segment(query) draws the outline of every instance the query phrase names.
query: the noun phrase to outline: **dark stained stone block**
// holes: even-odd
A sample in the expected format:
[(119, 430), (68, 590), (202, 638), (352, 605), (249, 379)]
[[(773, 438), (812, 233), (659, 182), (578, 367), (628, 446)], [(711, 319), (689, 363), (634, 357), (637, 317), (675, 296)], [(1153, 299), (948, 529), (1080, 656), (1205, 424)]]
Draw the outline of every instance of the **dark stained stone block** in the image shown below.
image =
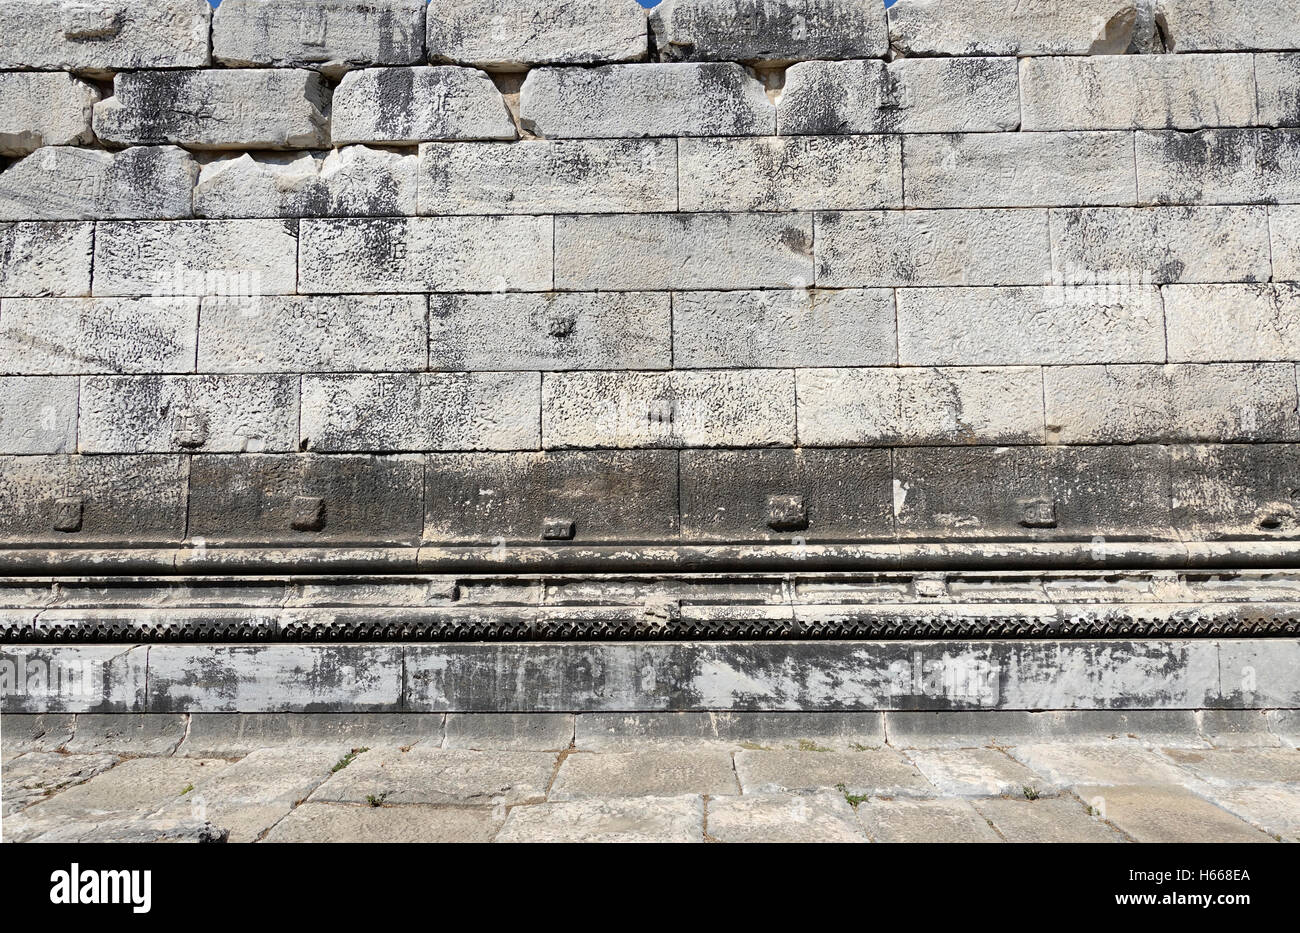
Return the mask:
[(1238, 445), (1203, 445), (1175, 448), (1172, 452), (1172, 480), (1173, 514), (1176, 525), (1188, 539), (1262, 538), (1267, 539), (1300, 537), (1300, 446), (1281, 444), (1242, 444)]

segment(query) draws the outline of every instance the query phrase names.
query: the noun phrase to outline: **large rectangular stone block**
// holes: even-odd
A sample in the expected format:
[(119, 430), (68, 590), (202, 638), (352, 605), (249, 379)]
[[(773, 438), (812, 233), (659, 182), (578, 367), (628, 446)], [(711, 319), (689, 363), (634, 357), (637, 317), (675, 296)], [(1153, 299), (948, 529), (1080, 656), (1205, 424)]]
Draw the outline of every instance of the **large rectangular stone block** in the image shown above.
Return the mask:
[[(144, 711), (148, 647), (140, 646), (128, 648), (122, 645), (64, 645), (6, 645), (0, 655), (0, 667), (18, 689), (7, 689), (0, 698), (0, 713), (6, 717), (6, 730), (18, 717), (9, 718), (11, 714), (26, 711), (36, 714), (59, 712), (84, 712), (110, 713), (120, 720), (127, 718), (121, 714)], [(104, 768), (118, 761), (112, 756), (97, 757)], [(81, 777), (94, 776), (92, 771), (82, 773)]]
[(1108, 55), (1083, 57), (1024, 58), (1019, 66), (1024, 130), (1191, 129), (1220, 126), (1248, 126), (1255, 123), (1256, 109), (1253, 63), (1250, 55)]
[(1300, 281), (1300, 204), (1268, 207), (1272, 270), (1272, 278), (1277, 281)]
[(1188, 133), (1176, 131), (1137, 132), (1136, 147), (1139, 203), (1147, 204), (1229, 204), (1286, 202), (1300, 200), (1300, 130), (1258, 129), (1214, 129)]
[(1054, 285), (1026, 288), (930, 288), (902, 289), (897, 292), (899, 361), (903, 365), (993, 365), (1125, 362), (1164, 362), (1165, 332), (1160, 293), (1155, 286), (1136, 281), (1102, 285)]
[(350, 375), (311, 375), (303, 377), (301, 429), (303, 449), (326, 451), (511, 450), (536, 448), (539, 444), (539, 377), (536, 373), (405, 373)]
[(1034, 210), (959, 210), (939, 211), (828, 212), (815, 214), (816, 284), (822, 287), (893, 287), (951, 285), (1031, 285), (1050, 281), (1052, 262), (1049, 246), (1047, 212)]
[(429, 368), (436, 370), (485, 370), (666, 369), (672, 366), (672, 312), (668, 293), (548, 293), (535, 294), (431, 295), (429, 301)]
[(511, 291), (544, 291), (552, 288), (553, 220), (548, 216), (419, 217), (415, 218), (302, 220), (300, 290), (305, 293), (336, 293), (458, 291), (498, 292)]
[(589, 68), (540, 68), (530, 71), (521, 89), (520, 118), (523, 127), (541, 137), (565, 138), (771, 135), (775, 127), (775, 111), (762, 84), (736, 63), (612, 65)]
[(793, 446), (795, 434), (795, 401), (793, 373), (787, 370), (707, 371), (661, 373), (619, 372), (578, 372), (546, 374), (542, 388), (542, 444), (547, 448), (587, 447), (591, 448)]
[(1061, 209), (1050, 211), (1053, 251), (1057, 270), (1066, 282), (1094, 282), (1099, 275), (1112, 279), (1160, 283), (1267, 281), (1270, 277), (1268, 223), (1264, 207), (1173, 207)]
[(1278, 0), (1264, 5), (1243, 3), (1238, 0), (1159, 0), (1158, 10), (1172, 43), (1172, 48), (1179, 52), (1202, 52), (1223, 50), (1294, 49), (1300, 46), (1300, 5), (1294, 0)]
[(7, 168), (0, 176), (0, 220), (180, 219), (192, 216), (192, 190), (200, 170), (189, 153), (177, 147), (137, 146), (119, 152), (59, 146), (40, 149)]
[(462, 0), (432, 8), (427, 19), (427, 47), (430, 61), (464, 63), (496, 70), (523, 70), (535, 64), (583, 64), (629, 61), (645, 58), (648, 49), (646, 14), (639, 6), (628, 3), (609, 3), (604, 0), (562, 0), (542, 6), (523, 0)]
[(212, 54), (216, 61), (233, 66), (317, 66), (328, 73), (365, 65), (406, 65), (420, 63), (424, 54), (425, 0), (225, 0), (212, 14)]
[(1038, 207), (1076, 205), (1125, 205), (1135, 203), (1136, 180), (1133, 165), (1133, 142), (1131, 134), (1117, 132), (1075, 133), (997, 133), (914, 135), (902, 138), (907, 206), (924, 208), (1001, 207)]
[(1172, 448), (1172, 478), (1173, 516), (1177, 526), (1188, 540), (1214, 540), (1249, 538), (1275, 539), (1300, 537), (1300, 522), (1297, 518), (1295, 493), (1300, 472), (1300, 446), (1292, 444), (1229, 444), (1179, 447)]
[(669, 60), (777, 63), (808, 60), (882, 58), (889, 49), (888, 31), (883, 6), (854, 0), (813, 0), (796, 4), (783, 0), (746, 0), (741, 4), (731, 0), (664, 0), (649, 12), (650, 27), (659, 56)]
[(1300, 283), (1274, 283), (1270, 284), (1218, 284), (1172, 285), (1162, 288), (1167, 328), (1168, 356), (1171, 362), (1194, 362), (1280, 360), (1300, 361)]
[(479, 454), (432, 454), (427, 457), (425, 539), (426, 544), (536, 544), (569, 541), (580, 544), (645, 540), (659, 542), (675, 539), (678, 533), (677, 453), (673, 451), (561, 451)]
[(199, 302), (197, 298), (148, 298), (138, 299), (59, 298), (53, 299), (0, 299), (0, 371), (35, 374), (146, 373), (189, 372), (194, 369)]
[(152, 71), (120, 73), (114, 77), (114, 94), (94, 106), (94, 131), (102, 141), (126, 145), (173, 143), (201, 149), (316, 148), (330, 145), (330, 89), (319, 73), (300, 69), (216, 69), (191, 71)]
[(1258, 113), (1258, 123), (1262, 126), (1300, 126), (1300, 53), (1272, 53), (1254, 55)]
[(782, 135), (893, 133), (999, 132), (1016, 130), (1020, 126), (1019, 81), (1015, 59), (903, 59), (887, 63), (873, 60), (836, 62), (814, 61), (797, 63), (788, 69), (777, 110), (778, 132)]
[(1003, 367), (995, 368), (905, 368), (803, 369), (796, 372), (799, 444), (807, 446), (890, 446), (995, 443), (1042, 443), (1043, 435), (1042, 379), (1038, 367)]
[(681, 211), (770, 211), (901, 207), (903, 202), (903, 171), (899, 139), (891, 136), (806, 136), (788, 137), (681, 139), (679, 143)]
[(39, 297), (49, 296), (70, 297), (90, 295), (94, 224), (88, 223), (0, 222), (0, 296)]
[(71, 75), (54, 72), (25, 73), (21, 72), (0, 72), (0, 156), (22, 156), (43, 147), (87, 144), (95, 139), (91, 125), (92, 107), (102, 96), (94, 86)]
[(361, 143), (412, 144), (428, 140), (514, 140), (518, 133), (501, 93), (486, 73), (470, 68), (438, 66), (365, 69), (348, 73), (334, 91), (331, 114), (331, 131), (334, 144)]
[(673, 365), (680, 369), (891, 365), (897, 362), (894, 295), (889, 289), (802, 289), (789, 291), (758, 290), (754, 291), (682, 292), (673, 295)]
[(78, 389), (76, 378), (63, 376), (1, 376), (0, 381), (0, 454), (57, 454), (74, 452), (77, 445), (77, 423)]
[(144, 547), (178, 543), (185, 534), (187, 464), (181, 456), (147, 455), (143, 456), (74, 456), (0, 457), (0, 537), (14, 545), (83, 546), (97, 544)]
[(998, 0), (965, 0), (956, 4), (942, 0), (898, 0), (888, 11), (889, 37), (892, 45), (906, 55), (926, 56), (998, 55), (1003, 56), (1076, 55), (1122, 53), (1135, 24), (1134, 12), (1113, 0), (1076, 0), (1070, 3), (1023, 3), (1007, 4)]
[(86, 376), (82, 380), (78, 443), (81, 451), (91, 453), (152, 453), (198, 451), (213, 452), (288, 452), (297, 448), (298, 406), (298, 377), (281, 375), (194, 375), (190, 376)]
[(95, 237), (94, 294), (104, 296), (194, 296), (217, 295), (246, 296), (288, 294), (296, 292), (298, 239), (296, 223), (277, 220), (199, 220), (168, 222), (108, 222), (97, 224)]
[(1125, 365), (1045, 367), (1044, 392), (1048, 433), (1053, 441), (1066, 444), (1119, 444), (1211, 441), (1264, 442), (1298, 439), (1296, 372), (1293, 363), (1228, 363), (1222, 364)]
[(426, 366), (426, 301), (422, 295), (351, 295), (301, 297), (213, 297), (203, 301), (200, 330), (198, 368), (204, 372), (346, 372), (420, 370)]
[(660, 214), (565, 216), (555, 218), (555, 285), (562, 289), (636, 290), (806, 287), (813, 281), (812, 218), (809, 214)]
[(419, 456), (376, 457), (372, 455), (198, 455), (193, 458), (190, 476), (189, 536), (196, 542), (250, 546), (310, 545), (417, 545), (422, 519), (423, 461)]
[(683, 538), (696, 540), (757, 541), (789, 540), (793, 535), (811, 541), (852, 540), (893, 540), (893, 521), (891, 491), (892, 471), (890, 451), (882, 449), (819, 450), (810, 448), (789, 450), (681, 451), (681, 505)]
[(194, 214), (210, 218), (356, 216), (410, 215), (416, 212), (417, 164), (416, 154), (358, 146), (349, 146), (340, 149), (287, 154), (251, 153), (221, 157), (204, 164), (193, 191)]
[(0, 69), (30, 68), (103, 74), (115, 71), (154, 68), (196, 68), (209, 64), (209, 22), (212, 8), (204, 0), (7, 0), (0, 7)]
[(623, 213), (677, 210), (677, 143), (673, 140), (648, 139), (604, 140), (535, 140), (507, 143), (425, 143), (419, 147), (419, 214)]

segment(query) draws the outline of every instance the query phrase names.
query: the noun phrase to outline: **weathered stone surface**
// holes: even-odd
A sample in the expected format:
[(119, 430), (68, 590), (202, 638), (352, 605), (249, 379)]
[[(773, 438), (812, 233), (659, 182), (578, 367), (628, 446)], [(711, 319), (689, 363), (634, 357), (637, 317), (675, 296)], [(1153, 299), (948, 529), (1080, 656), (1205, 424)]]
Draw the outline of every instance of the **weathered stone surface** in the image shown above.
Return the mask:
[(879, 796), (930, 796), (936, 791), (901, 754), (891, 749), (868, 749), (861, 751), (782, 751), (742, 750), (735, 753), (735, 766), (744, 794), (787, 791), (808, 792), (833, 788), (849, 794)]
[(1126, 205), (1135, 203), (1135, 175), (1133, 167), (1133, 142), (1130, 134), (1115, 132), (1084, 132), (1076, 133), (991, 133), (916, 135), (903, 137), (903, 160), (907, 177), (906, 206), (923, 208), (1006, 207), (1038, 207), (1080, 205)]
[(1293, 536), (1300, 531), (1293, 504), (1294, 476), (1298, 466), (1297, 449), (1290, 445), (1257, 445), (1209, 445), (1174, 448), (1172, 452), (1174, 519), (1189, 539), (1272, 536)]
[(1268, 207), (1273, 277), (1277, 281), (1300, 281), (1300, 205)]
[(823, 0), (797, 5), (777, 0), (750, 0), (741, 4), (711, 0), (665, 0), (650, 11), (649, 21), (657, 52), (662, 59), (696, 61), (737, 61), (774, 63), (808, 60), (854, 59), (884, 57), (889, 47), (888, 32), (883, 8), (853, 0)]
[(94, 225), (87, 223), (59, 223), (20, 222), (16, 223), (0, 223), (0, 296), (42, 297), (47, 296), (85, 296), (90, 294), (91, 258)]
[(558, 373), (545, 375), (542, 386), (542, 441), (546, 448), (583, 447), (687, 447), (792, 445), (795, 438), (795, 401), (793, 372), (780, 370), (696, 370), (665, 373)]
[[(121, 73), (114, 77), (114, 94), (94, 106), (94, 131), (102, 141), (127, 145), (172, 143), (200, 149), (291, 148), (316, 148), (329, 145), (330, 91), (319, 73), (300, 69), (215, 69), (194, 71), (149, 71)], [(258, 101), (257, 107), (248, 106), (249, 101)]]
[(1300, 127), (1300, 53), (1281, 53), (1277, 54), (1258, 54), (1254, 57), (1258, 112), (1258, 122), (1261, 126)]
[(227, 0), (212, 13), (212, 54), (216, 61), (233, 66), (317, 66), (328, 73), (365, 65), (409, 65), (422, 61), (424, 49), (425, 0), (282, 0)]
[(340, 149), (289, 154), (245, 153), (235, 156), (223, 156), (204, 165), (193, 192), (194, 214), (201, 217), (292, 217), (414, 215), (416, 208), (416, 159), (413, 153), (350, 145)]
[(921, 774), (945, 796), (974, 797), (1006, 796), (1025, 797), (1054, 793), (1055, 787), (998, 749), (984, 748), (924, 750), (910, 752), (908, 756)]
[[(40, 645), (10, 645), (0, 650), (0, 671), (15, 686), (0, 693), (0, 715), (7, 717), (12, 713), (49, 714), (96, 712), (129, 713), (143, 710), (146, 697), (145, 691), (147, 648), (118, 645), (64, 645), (55, 647)], [(4, 749), (6, 766), (8, 761), (8, 743)]]
[(997, 0), (968, 0), (956, 5), (939, 0), (900, 0), (888, 10), (889, 40), (900, 52), (910, 55), (999, 55), (1014, 56), (1112, 54), (1123, 53), (1135, 26), (1134, 12), (1115, 0), (1080, 0), (1067, 4), (1016, 4), (1009, 6)]
[(772, 134), (775, 126), (775, 111), (761, 83), (736, 63), (613, 65), (590, 68), (540, 68), (530, 71), (521, 89), (520, 120), (524, 129), (547, 138), (580, 138), (670, 136), (744, 136)]
[(633, 290), (808, 287), (813, 281), (813, 223), (809, 214), (737, 214), (711, 213), (571, 216), (555, 217), (555, 285), (564, 289)]
[(1211, 802), (1280, 840), (1294, 842), (1300, 839), (1300, 789), (1294, 785), (1264, 784), (1248, 784), (1223, 788), (1215, 788), (1208, 793)]
[(0, 173), (0, 220), (164, 219), (192, 217), (192, 189), (199, 171), (191, 156), (180, 148), (140, 146), (117, 152), (56, 146), (40, 149)]
[[(3, 774), (3, 815), (7, 823), (11, 815), (33, 804), (38, 803), (66, 787), (84, 782), (114, 766), (119, 760), (116, 756), (108, 754), (66, 754), (50, 751), (31, 751), (12, 760), (5, 760)], [(8, 724), (10, 717), (5, 716), (6, 729), (12, 728)]]
[(996, 365), (1125, 362), (1160, 362), (1165, 358), (1164, 325), (1160, 293), (1154, 286), (1137, 281), (1107, 285), (1053, 285), (1030, 288), (906, 288), (897, 291), (899, 359), (901, 365)]
[(1098, 277), (1145, 283), (1267, 281), (1270, 277), (1268, 226), (1264, 207), (1178, 207), (1062, 209), (1050, 211), (1053, 251), (1056, 267), (1066, 282), (1077, 281), (1092, 284)]
[(82, 381), (78, 443), (81, 451), (93, 453), (235, 452), (279, 452), (297, 449), (298, 405), (298, 377), (282, 375), (199, 375), (191, 376), (86, 376)]
[(895, 799), (891, 800), (872, 800), (859, 805), (858, 817), (873, 842), (914, 843), (992, 843), (1004, 841), (968, 801), (952, 799), (920, 800)]
[(1300, 437), (1294, 364), (1288, 363), (1121, 365), (1047, 367), (1042, 374), (1048, 436), (1055, 442), (1067, 444), (1113, 444), (1209, 441), (1248, 442), (1295, 440)]
[(1273, 841), (1269, 836), (1222, 809), (1181, 787), (1120, 785), (1116, 786), (1080, 786), (1075, 789), (1082, 800), (1104, 819), (1138, 842), (1191, 843), (1222, 842), (1245, 843), (1265, 843)]
[(573, 741), (574, 731), (574, 717), (569, 714), (531, 713), (452, 713), (447, 715), (444, 748), (539, 750), (560, 750), (569, 748)]
[(278, 220), (196, 221), (166, 222), (107, 222), (96, 225), (94, 272), (94, 292), (101, 296), (125, 296), (148, 295), (156, 297), (221, 295), (244, 296), (292, 294), (296, 291), (298, 238), (295, 224)]
[(1168, 356), (1171, 362), (1197, 362), (1271, 360), (1300, 360), (1300, 286), (1294, 283), (1255, 284), (1229, 284), (1173, 285), (1162, 288), (1168, 334)]
[(676, 797), (655, 797), (643, 796), (613, 799), (586, 799), (512, 808), (497, 838), (496, 842), (564, 842), (575, 843), (598, 842), (703, 842), (703, 800), (694, 794)]
[(430, 455), (427, 459), (425, 540), (432, 542), (494, 544), (541, 543), (550, 521), (572, 522), (571, 540), (578, 542), (624, 541), (637, 539), (670, 540), (678, 535), (676, 454), (669, 451), (550, 451), (514, 453)]
[(888, 136), (799, 136), (787, 137), (681, 139), (679, 143), (681, 211), (775, 211), (901, 207), (903, 199), (902, 166), (899, 139)]
[(837, 290), (801, 289), (790, 291), (679, 292), (672, 296), (673, 365), (679, 369), (829, 366), (889, 366), (897, 362), (894, 297), (889, 289), (855, 289)]
[(1180, 767), (1213, 784), (1250, 785), (1273, 783), (1300, 784), (1300, 752), (1294, 749), (1268, 748), (1239, 748), (1235, 749), (1167, 749), (1163, 752)]
[(65, 747), (67, 752), (81, 754), (111, 753), (129, 756), (154, 755), (168, 756), (175, 751), (187, 733), (187, 717), (180, 715), (162, 715), (107, 713), (100, 714), (82, 713), (77, 716), (75, 733)]
[(603, 0), (569, 0), (540, 7), (522, 0), (464, 0), (455, 4), (437, 7), (427, 19), (427, 47), (430, 60), (464, 63), (497, 70), (524, 70), (527, 66), (546, 63), (571, 64), (630, 61), (644, 58), (647, 51), (646, 12), (633, 4), (608, 3)]
[[(204, 299), (201, 315), (198, 366), (202, 372), (346, 372), (423, 370), (426, 360), (426, 303), (422, 295), (349, 295), (345, 296), (215, 297)], [(0, 334), (4, 316), (0, 315)]]
[(238, 714), (216, 713), (196, 713), (189, 716), (189, 727), (177, 754), (193, 757), (241, 758), (260, 748), (305, 747), (354, 747), (386, 745), (400, 746), (421, 742), (437, 746), (442, 742), (444, 716), (440, 714), (357, 713), (353, 714), (275, 713)]
[(941, 133), (1014, 131), (1020, 127), (1018, 76), (1014, 59), (901, 59), (887, 63), (872, 60), (836, 62), (814, 61), (797, 63), (788, 69), (777, 112), (777, 131), (782, 135), (877, 133)]
[(429, 368), (436, 370), (479, 370), (668, 369), (673, 359), (670, 295), (663, 293), (545, 293), (541, 294), (431, 295), (429, 299)]
[(880, 286), (891, 287), (954, 285), (1037, 285), (1051, 280), (1052, 259), (1049, 248), (1047, 212), (1035, 210), (963, 210), (959, 211), (896, 211), (828, 212), (815, 215), (816, 284), (822, 287)]
[(814, 446), (885, 446), (966, 443), (1037, 443), (1043, 440), (1042, 380), (1036, 367), (1001, 367), (997, 368), (905, 368), (806, 369), (796, 372), (799, 444)]
[(1293, 0), (1280, 0), (1259, 9), (1230, 0), (1159, 0), (1158, 10), (1172, 39), (1172, 48), (1179, 52), (1200, 52), (1220, 50), (1294, 48), (1300, 46), (1300, 10)]
[(1256, 121), (1256, 107), (1252, 56), (1246, 55), (1108, 55), (1104, 56), (1027, 58), (1021, 61), (1020, 79), (1024, 130), (1196, 129), (1217, 126), (1250, 126)]
[(577, 716), (575, 739), (577, 747), (594, 751), (638, 748), (656, 744), (722, 743), (736, 747), (764, 742), (775, 745), (795, 745), (802, 740), (843, 749), (855, 745), (879, 746), (884, 744), (883, 716), (879, 713), (748, 712), (660, 712), (656, 713), (588, 713)]
[(412, 144), (427, 140), (513, 140), (518, 134), (500, 92), (486, 73), (469, 68), (446, 66), (425, 67), (365, 69), (348, 73), (334, 91), (331, 115), (331, 131), (334, 144), (369, 143)]
[(702, 747), (693, 749), (671, 750), (661, 749), (622, 753), (591, 754), (579, 752), (568, 755), (561, 764), (547, 798), (554, 801), (591, 797), (654, 796), (674, 796), (682, 794), (731, 795), (740, 793), (730, 751)]
[(1283, 747), (1286, 743), (1270, 730), (1266, 710), (1203, 710), (1197, 712), (1198, 729), (1211, 746), (1229, 748)]
[(7, 0), (0, 9), (0, 68), (62, 69), (94, 73), (150, 68), (199, 68), (209, 63), (209, 22), (212, 10), (206, 0), (112, 0), (88, 4), (67, 0)]
[(29, 714), (4, 712), (3, 731), (0, 735), (0, 750), (3, 754), (6, 769), (11, 758), (29, 752), (53, 752), (65, 745), (74, 735), (74, 714)]
[[(191, 537), (217, 543), (260, 545), (328, 543), (411, 544), (419, 541), (422, 510), (422, 461), (414, 457), (241, 455), (194, 456), (190, 473), (189, 530)], [(321, 516), (299, 511), (320, 501)]]
[[(1008, 751), (1010, 755), (1058, 786), (1083, 784), (1092, 785), (1164, 785), (1180, 783), (1187, 776), (1159, 752), (1127, 745), (1062, 745), (1054, 744), (1020, 745)], [(1088, 796), (1080, 794), (1087, 803)]]
[(406, 751), (399, 748), (379, 748), (361, 754), (345, 767), (336, 772), (310, 795), (311, 802), (373, 803), (375, 799), (387, 804), (473, 804), (503, 808), (528, 802), (541, 802), (555, 767), (556, 754), (552, 752), (507, 751), (486, 752), (457, 749), (436, 749), (416, 746)]
[[(1300, 686), (1293, 674), (1300, 661), (1300, 643), (1288, 640), (1276, 640), (1262, 645), (1248, 639), (1222, 641), (1219, 653), (1220, 691), (1227, 702), (1213, 704), (1217, 707), (1259, 709), (1300, 709)], [(1256, 445), (1263, 451), (1281, 451), (1289, 455), (1293, 448)], [(1223, 447), (1222, 450), (1242, 450), (1240, 447)], [(1294, 476), (1294, 466), (1290, 472)]]
[(77, 442), (77, 407), (78, 391), (76, 378), (53, 376), (0, 376), (0, 454), (56, 454), (74, 452)]
[(1139, 132), (1136, 136), (1139, 203), (1147, 204), (1227, 204), (1288, 202), (1300, 199), (1300, 130), (1254, 129), (1216, 129), (1190, 133), (1175, 131)]
[(849, 804), (843, 794), (831, 791), (797, 796), (771, 795), (747, 795), (739, 797), (715, 797), (708, 800), (706, 832), (710, 838), (723, 842), (768, 843), (864, 843), (868, 841)]
[(320, 375), (303, 377), (301, 427), (304, 449), (328, 451), (483, 450), (533, 449), (539, 445), (539, 378), (537, 373), (476, 373), (408, 374), (387, 373), (371, 375)]
[(1126, 841), (1117, 831), (1097, 817), (1089, 815), (1084, 806), (1070, 797), (1044, 797), (1036, 800), (1018, 799), (1014, 795), (1006, 798), (978, 799), (971, 802), (974, 807), (1007, 842), (1019, 843), (1071, 842), (1076, 843), (1116, 843)]
[(276, 824), (265, 837), (263, 841), (290, 843), (325, 842), (431, 843), (452, 842), (482, 843), (492, 841), (503, 820), (493, 809), (408, 805), (398, 806), (342, 805), (308, 802), (296, 808)]
[(228, 842), (228, 831), (209, 822), (187, 817), (180, 820), (145, 817), (124, 817), (120, 818), (79, 820), (64, 823), (28, 841), (43, 843), (79, 844), (220, 843)]
[[(22, 156), (43, 147), (76, 145), (91, 142), (95, 136), (91, 128), (91, 109), (101, 96), (94, 86), (70, 75), (54, 72), (25, 73), (21, 72), (0, 72), (0, 156)], [(5, 173), (0, 180), (8, 179)]]
[(647, 139), (589, 140), (532, 140), (509, 143), (424, 143), (419, 148), (419, 213), (428, 214), (620, 213), (677, 210), (677, 143), (672, 140)]
[(128, 373), (180, 372), (193, 370), (199, 299), (195, 298), (138, 299), (3, 299), (0, 303), (0, 371), (34, 374)]
[(553, 226), (552, 217), (473, 217), (303, 220), (302, 224), (300, 291), (310, 293), (420, 292), (429, 291), (543, 291), (552, 288)]

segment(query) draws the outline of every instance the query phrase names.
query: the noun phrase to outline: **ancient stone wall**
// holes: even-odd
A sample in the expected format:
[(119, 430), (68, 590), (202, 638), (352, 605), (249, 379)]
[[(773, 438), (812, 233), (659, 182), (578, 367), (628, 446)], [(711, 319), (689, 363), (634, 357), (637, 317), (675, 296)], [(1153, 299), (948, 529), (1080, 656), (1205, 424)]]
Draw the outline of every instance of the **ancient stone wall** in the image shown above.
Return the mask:
[(1083, 565), (1292, 561), (1300, 496), (1300, 53), (1300, 2), (1231, 0), (901, 0), (886, 13), (880, 0), (668, 0), (648, 13), (628, 0), (260, 0), (28, 0), (3, 0), (0, 24), (0, 570), (126, 570), (574, 565), (673, 568), (774, 566), (786, 561)]

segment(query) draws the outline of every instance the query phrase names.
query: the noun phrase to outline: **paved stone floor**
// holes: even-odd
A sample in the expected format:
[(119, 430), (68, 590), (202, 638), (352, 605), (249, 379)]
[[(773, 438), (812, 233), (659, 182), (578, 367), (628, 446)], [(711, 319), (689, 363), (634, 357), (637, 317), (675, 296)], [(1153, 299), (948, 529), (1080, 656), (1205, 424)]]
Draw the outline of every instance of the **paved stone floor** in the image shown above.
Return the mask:
[(1218, 714), (716, 714), (360, 716), (2, 716), (4, 841), (148, 841), (228, 837), (230, 841), (840, 841), (844, 842), (967, 841), (1300, 841), (1300, 760), (1292, 713)]

